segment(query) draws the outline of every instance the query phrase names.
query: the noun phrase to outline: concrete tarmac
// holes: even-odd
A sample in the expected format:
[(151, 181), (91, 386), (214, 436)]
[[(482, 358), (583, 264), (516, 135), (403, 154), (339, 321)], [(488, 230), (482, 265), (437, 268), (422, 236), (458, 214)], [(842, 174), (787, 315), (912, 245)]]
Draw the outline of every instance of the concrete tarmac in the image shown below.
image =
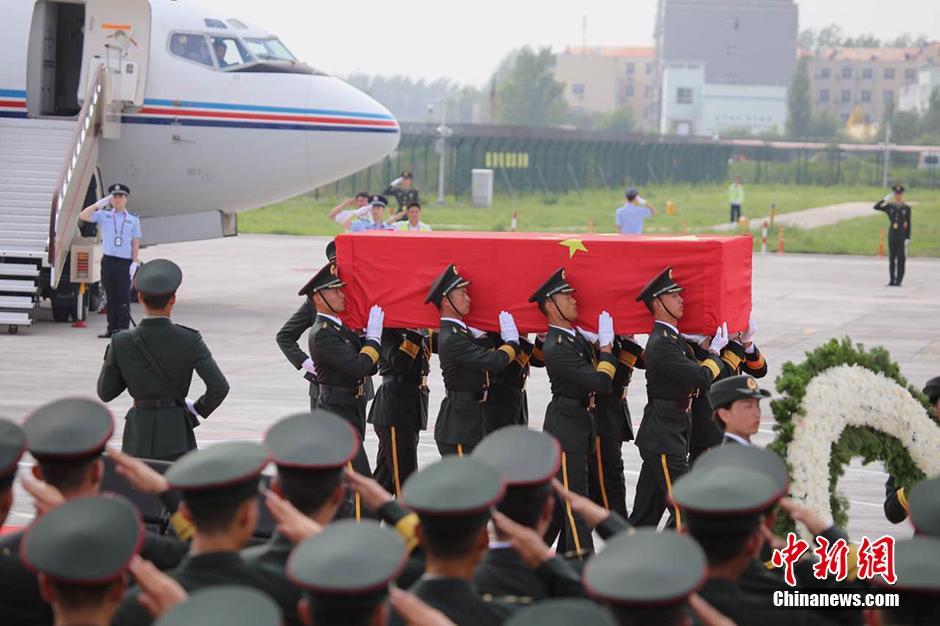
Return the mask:
[[(231, 440), (259, 440), (274, 421), (294, 412), (308, 410), (307, 383), (283, 356), (273, 340), (276, 332), (301, 302), (296, 290), (324, 263), (325, 238), (250, 235), (220, 240), (157, 246), (143, 251), (143, 259), (171, 258), (182, 266), (185, 275), (174, 316), (176, 322), (199, 329), (233, 387), (222, 406), (196, 432), (200, 446)], [(854, 341), (887, 347), (903, 373), (917, 387), (940, 372), (940, 329), (934, 316), (940, 311), (940, 295), (933, 280), (940, 274), (940, 259), (909, 259), (903, 288), (888, 287), (887, 260), (861, 257), (771, 254), (754, 256), (754, 316), (759, 327), (756, 342), (767, 357), (770, 371), (761, 384), (770, 387), (785, 361), (801, 362), (805, 352), (833, 337), (850, 336)], [(91, 314), (85, 330), (49, 321), (50, 311), (44, 310), (44, 321), (15, 335), (0, 334), (0, 416), (20, 421), (32, 408), (67, 395), (95, 396), (96, 381), (107, 341), (95, 337), (105, 329), (105, 316)], [(911, 532), (907, 523), (892, 527), (882, 513), (885, 475), (879, 465), (862, 466), (855, 460), (838, 487), (851, 502), (849, 532), (853, 539), (890, 533), (902, 538)], [(528, 388), (532, 428), (540, 428), (550, 392), (544, 369), (533, 369)], [(626, 469), (627, 505), (630, 510), (640, 465), (638, 449), (629, 442), (623, 448)], [(645, 378), (640, 372), (627, 391), (635, 430), (638, 426), (645, 402)], [(431, 429), (444, 390), (436, 357), (431, 371)], [(7, 523), (23, 524), (32, 516), (30, 498), (17, 487), (15, 510)], [(110, 404), (117, 420), (113, 444), (119, 446), (123, 417), (132, 402), (126, 393)], [(418, 460), (424, 466), (439, 458), (430, 430), (422, 434)], [(764, 446), (773, 439), (770, 403), (763, 402), (764, 418), (756, 441)], [(365, 444), (370, 460), (374, 461), (378, 439), (369, 431)], [(196, 377), (189, 397), (197, 398), (204, 388)], [(135, 319), (143, 314), (140, 304), (133, 306)]]

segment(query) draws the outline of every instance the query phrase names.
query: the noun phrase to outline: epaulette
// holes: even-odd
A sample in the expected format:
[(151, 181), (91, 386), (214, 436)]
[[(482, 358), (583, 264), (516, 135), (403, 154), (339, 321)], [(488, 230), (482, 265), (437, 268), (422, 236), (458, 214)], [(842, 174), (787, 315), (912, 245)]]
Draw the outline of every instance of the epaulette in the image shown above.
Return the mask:
[(179, 324), (176, 324), (176, 326), (180, 328), (194, 333), (199, 334), (199, 331), (195, 329)]

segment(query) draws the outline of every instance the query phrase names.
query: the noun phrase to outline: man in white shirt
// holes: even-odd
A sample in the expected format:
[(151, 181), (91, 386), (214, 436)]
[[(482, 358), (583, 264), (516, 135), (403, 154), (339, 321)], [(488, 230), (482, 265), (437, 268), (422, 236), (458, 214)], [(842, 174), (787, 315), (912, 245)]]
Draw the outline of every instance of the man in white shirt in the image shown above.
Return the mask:
[(393, 228), (399, 231), (423, 231), (427, 232), (432, 230), (430, 226), (421, 221), (421, 214), (422, 208), (420, 204), (416, 202), (412, 202), (408, 204), (406, 211), (407, 220), (395, 222)]

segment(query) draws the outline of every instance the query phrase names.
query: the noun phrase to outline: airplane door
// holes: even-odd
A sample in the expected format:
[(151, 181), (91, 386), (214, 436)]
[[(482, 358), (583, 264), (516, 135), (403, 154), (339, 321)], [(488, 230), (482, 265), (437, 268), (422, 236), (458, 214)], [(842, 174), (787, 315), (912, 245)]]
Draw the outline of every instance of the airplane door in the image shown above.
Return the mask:
[(85, 0), (83, 59), (79, 89), (79, 99), (83, 98), (86, 90), (88, 77), (98, 63), (105, 65), (110, 73), (112, 100), (139, 107), (143, 103), (149, 59), (151, 28), (151, 9), (149, 0)]

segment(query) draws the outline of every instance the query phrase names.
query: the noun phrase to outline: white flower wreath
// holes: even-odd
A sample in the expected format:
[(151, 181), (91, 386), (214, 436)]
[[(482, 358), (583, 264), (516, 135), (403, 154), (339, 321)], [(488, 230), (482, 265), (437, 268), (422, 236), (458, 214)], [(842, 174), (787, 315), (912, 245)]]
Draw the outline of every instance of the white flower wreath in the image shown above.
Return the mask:
[[(916, 465), (928, 476), (940, 475), (940, 430), (927, 414), (922, 406), (908, 391), (893, 380), (863, 367), (852, 365), (839, 365), (820, 373), (807, 384), (802, 404), (804, 415), (795, 415), (793, 439), (788, 446), (787, 459), (791, 469), (791, 494), (831, 521), (829, 463), (832, 447), (847, 426), (867, 426), (897, 438), (907, 449)], [(806, 539), (812, 539), (806, 528), (800, 525), (800, 534)]]

